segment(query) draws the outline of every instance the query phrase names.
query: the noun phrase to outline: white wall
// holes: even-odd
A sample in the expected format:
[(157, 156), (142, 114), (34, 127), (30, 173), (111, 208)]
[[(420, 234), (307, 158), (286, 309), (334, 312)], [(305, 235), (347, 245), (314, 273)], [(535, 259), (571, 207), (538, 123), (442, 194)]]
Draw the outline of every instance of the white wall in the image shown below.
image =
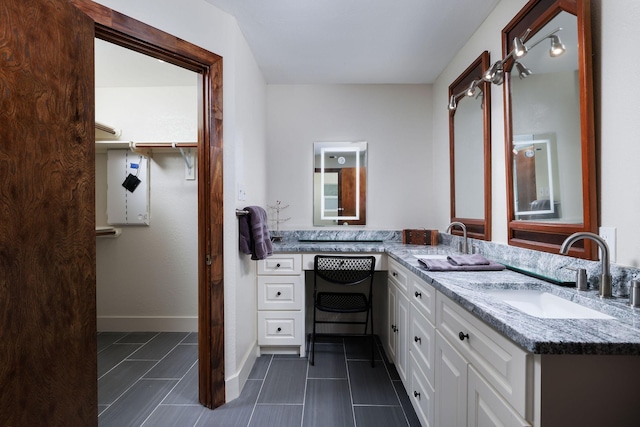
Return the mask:
[[(617, 265), (640, 267), (640, 229), (637, 218), (640, 211), (640, 175), (638, 171), (640, 122), (637, 116), (640, 109), (640, 88), (630, 83), (630, 71), (640, 67), (640, 58), (625, 51), (628, 41), (640, 39), (640, 27), (636, 24), (640, 18), (640, 3), (634, 0), (619, 0), (613, 1), (591, 0), (593, 18), (596, 124), (599, 164), (597, 171), (600, 188), (599, 201), (600, 225), (617, 228)], [(448, 175), (448, 130), (446, 106), (448, 85), (484, 50), (490, 50), (492, 63), (501, 57), (501, 31), (514, 15), (526, 4), (526, 0), (502, 0), (473, 36), (446, 67), (433, 86), (434, 98), (434, 137), (433, 170), (436, 175)], [(503, 113), (503, 87), (492, 85), (492, 179), (493, 241), (507, 244), (505, 159)], [(435, 193), (439, 203), (435, 203), (434, 219), (439, 228), (445, 227), (449, 219), (448, 204), (448, 192)]]
[[(185, 181), (185, 164), (177, 150), (170, 154), (154, 154), (150, 161), (150, 226), (119, 226), (123, 231), (119, 238), (97, 238), (97, 310), (99, 331), (197, 331), (197, 181)], [(170, 87), (152, 87), (96, 88), (96, 118), (122, 130), (121, 140), (141, 142), (197, 141), (197, 99), (196, 76), (193, 72), (194, 86)], [(96, 225), (106, 225), (107, 154), (96, 154)]]
[[(238, 230), (235, 208), (247, 205), (262, 205), (266, 204), (265, 173), (264, 163), (261, 159), (265, 149), (266, 126), (265, 122), (266, 84), (234, 18), (202, 0), (139, 0), (134, 2), (127, 0), (99, 0), (101, 4), (199, 46), (223, 57), (224, 189), (225, 351), (225, 370), (227, 399), (236, 398), (256, 358), (257, 321), (256, 317), (257, 309), (254, 272), (256, 264), (238, 252)], [(236, 200), (236, 191), (240, 183), (247, 186), (247, 201), (241, 202)]]
[(433, 177), (430, 171), (432, 96), (430, 86), (426, 85), (268, 85), (267, 169), (269, 203), (279, 200), (291, 206), (283, 213), (292, 219), (281, 225), (281, 229), (310, 229), (313, 225), (313, 141), (368, 141), (367, 223), (366, 229), (393, 229), (428, 227), (432, 225), (427, 215), (434, 192), (440, 192), (440, 187), (431, 181)]

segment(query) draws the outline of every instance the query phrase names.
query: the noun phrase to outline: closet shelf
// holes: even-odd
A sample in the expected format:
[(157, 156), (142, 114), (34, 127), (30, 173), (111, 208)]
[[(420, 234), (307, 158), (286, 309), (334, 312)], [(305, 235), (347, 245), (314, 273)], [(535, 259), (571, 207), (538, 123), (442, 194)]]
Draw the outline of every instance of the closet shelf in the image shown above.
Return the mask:
[(142, 142), (124, 141), (102, 140), (95, 140), (96, 149), (96, 153), (100, 153), (104, 154), (109, 149), (130, 149), (135, 152), (146, 152), (155, 151), (164, 152), (176, 149), (197, 148), (199, 143), (195, 142)]

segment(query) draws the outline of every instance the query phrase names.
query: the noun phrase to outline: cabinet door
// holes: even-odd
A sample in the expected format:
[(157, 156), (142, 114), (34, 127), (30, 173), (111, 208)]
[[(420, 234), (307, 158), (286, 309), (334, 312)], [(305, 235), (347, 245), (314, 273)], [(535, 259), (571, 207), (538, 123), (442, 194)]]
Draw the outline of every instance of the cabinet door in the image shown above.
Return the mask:
[(474, 368), (470, 365), (468, 368), (468, 396), (467, 401), (468, 427), (529, 427), (532, 425), (521, 418), (517, 412), (488, 384)]
[(396, 319), (397, 327), (395, 335), (396, 335), (395, 351), (396, 355), (396, 368), (403, 382), (406, 383), (407, 378), (408, 354), (408, 343), (407, 338), (409, 334), (409, 303), (408, 299), (404, 293), (396, 289)]
[(434, 358), (435, 352), (435, 327), (426, 319), (415, 305), (411, 303), (411, 308), (409, 342), (410, 350), (427, 378), (431, 384), (435, 384)]
[(462, 427), (466, 427), (467, 419), (467, 362), (437, 331), (436, 336), (435, 386), (436, 398), (435, 421), (435, 426)]
[(387, 289), (387, 321), (385, 334), (386, 338), (385, 339), (387, 354), (391, 362), (395, 363), (396, 357), (396, 331), (397, 327), (396, 320), (396, 288), (389, 282)]

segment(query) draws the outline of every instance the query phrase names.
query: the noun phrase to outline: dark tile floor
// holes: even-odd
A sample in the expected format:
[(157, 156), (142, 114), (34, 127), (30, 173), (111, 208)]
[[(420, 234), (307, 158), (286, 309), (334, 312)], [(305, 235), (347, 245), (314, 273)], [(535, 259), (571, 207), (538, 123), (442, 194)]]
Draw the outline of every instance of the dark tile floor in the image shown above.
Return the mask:
[(375, 368), (370, 367), (369, 348), (366, 340), (334, 338), (316, 344), (316, 366), (310, 366), (306, 358), (291, 356), (265, 355), (258, 358), (239, 398), (212, 411), (198, 405), (197, 376), (197, 337), (195, 333), (98, 333), (98, 384), (99, 426), (154, 426), (198, 426), (235, 427), (274, 426), (281, 427), (332, 426), (383, 427), (420, 426), (394, 366), (383, 362), (382, 352), (378, 349)]

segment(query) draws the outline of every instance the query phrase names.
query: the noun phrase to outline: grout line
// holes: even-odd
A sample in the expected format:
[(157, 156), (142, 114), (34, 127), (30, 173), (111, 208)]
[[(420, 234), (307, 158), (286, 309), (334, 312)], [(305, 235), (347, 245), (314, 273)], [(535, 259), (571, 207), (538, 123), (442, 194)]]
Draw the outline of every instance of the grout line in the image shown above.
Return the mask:
[(343, 338), (343, 343), (344, 359), (348, 386), (349, 390), (350, 402), (351, 413), (354, 425), (357, 426), (355, 415), (353, 396), (353, 393), (351, 383), (351, 378), (349, 369), (347, 352), (345, 340)]
[(265, 382), (273, 361), (275, 356), (271, 353), (269, 363), (265, 372), (260, 389), (257, 395), (252, 409), (251, 414), (247, 423), (247, 427), (249, 426), (252, 420), (255, 413), (256, 408), (258, 404), (259, 399), (264, 387)]

